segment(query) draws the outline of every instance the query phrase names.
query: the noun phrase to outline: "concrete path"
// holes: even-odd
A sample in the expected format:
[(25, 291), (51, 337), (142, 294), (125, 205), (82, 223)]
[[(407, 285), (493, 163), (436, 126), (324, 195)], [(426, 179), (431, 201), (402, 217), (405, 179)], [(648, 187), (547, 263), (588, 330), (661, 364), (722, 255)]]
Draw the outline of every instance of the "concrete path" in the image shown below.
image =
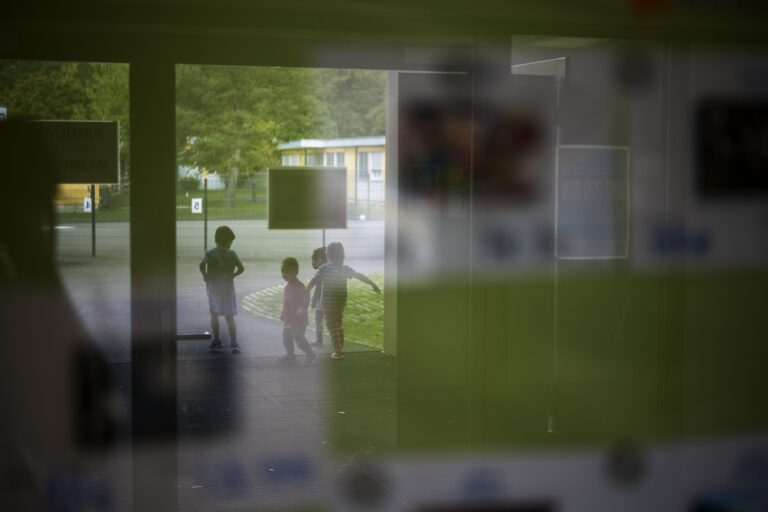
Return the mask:
[[(130, 358), (130, 240), (128, 223), (97, 223), (97, 257), (91, 258), (91, 233), (89, 223), (57, 226), (57, 259), (62, 278), (71, 298), (89, 331), (110, 362), (128, 362)], [(265, 220), (231, 220), (226, 222), (238, 236), (232, 247), (238, 254), (246, 267), (246, 272), (235, 280), (239, 299), (254, 291), (281, 283), (280, 262), (286, 256), (296, 257), (300, 264), (300, 279), (308, 280), (312, 274), (310, 257), (312, 250), (322, 244), (322, 232), (309, 230), (268, 230)], [(179, 333), (196, 333), (210, 330), (205, 288), (198, 267), (203, 249), (203, 223), (196, 221), (179, 221), (177, 226), (177, 326)], [(325, 242), (340, 241), (345, 245), (347, 264), (364, 273), (384, 272), (384, 221), (350, 221), (346, 230), (327, 230)], [(276, 356), (282, 352), (279, 322), (259, 318), (242, 310), (237, 317), (239, 338), (246, 357)], [(179, 359), (209, 357), (205, 342), (180, 342), (178, 349)], [(216, 227), (224, 222), (215, 221), (209, 224), (209, 246)]]

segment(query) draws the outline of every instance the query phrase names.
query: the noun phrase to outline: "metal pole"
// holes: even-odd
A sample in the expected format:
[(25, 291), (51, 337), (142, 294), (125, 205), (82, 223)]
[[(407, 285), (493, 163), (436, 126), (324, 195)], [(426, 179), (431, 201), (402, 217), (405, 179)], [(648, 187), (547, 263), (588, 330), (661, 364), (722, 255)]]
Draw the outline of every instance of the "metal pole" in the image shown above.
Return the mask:
[(558, 288), (559, 270), (559, 261), (557, 253), (558, 233), (558, 197), (557, 187), (560, 139), (560, 91), (561, 81), (560, 76), (555, 76), (556, 100), (555, 163), (555, 209), (554, 242), (555, 246), (553, 267), (553, 307), (551, 369), (547, 426), (546, 431), (550, 434), (556, 434), (555, 418), (556, 414), (556, 401), (558, 372), (558, 343), (559, 334), (558, 330), (559, 312), (559, 292)]
[(354, 206), (357, 207), (358, 205), (358, 186), (359, 176), (358, 178), (359, 170), (359, 149), (356, 145), (355, 150), (355, 155), (354, 174), (355, 178), (354, 195)]
[(204, 246), (203, 251), (207, 250), (208, 246), (207, 241), (208, 231), (207, 227), (208, 215), (208, 205), (207, 198), (208, 184), (207, 169), (204, 173), (204, 199), (203, 203), (204, 221)]
[(96, 238), (95, 240), (96, 232), (96, 222), (95, 213), (96, 209), (95, 192), (95, 184), (91, 184), (91, 224), (92, 246), (92, 257), (95, 257), (96, 253)]
[(371, 215), (371, 177), (370, 170), (368, 174), (367, 187), (367, 219), (370, 219)]

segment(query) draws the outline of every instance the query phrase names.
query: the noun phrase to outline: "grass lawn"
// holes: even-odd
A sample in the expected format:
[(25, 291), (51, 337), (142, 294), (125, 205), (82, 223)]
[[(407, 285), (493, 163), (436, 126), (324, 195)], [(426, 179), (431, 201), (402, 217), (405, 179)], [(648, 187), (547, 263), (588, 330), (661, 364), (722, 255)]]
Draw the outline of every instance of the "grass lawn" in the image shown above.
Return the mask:
[[(266, 191), (253, 197), (250, 188), (239, 188), (234, 198), (228, 201), (225, 198), (225, 190), (214, 190), (208, 191), (208, 219), (260, 218), (264, 220), (267, 216), (267, 206)], [(130, 197), (128, 193), (114, 195), (111, 200), (110, 206), (97, 209), (96, 214), (96, 222), (124, 222), (129, 221), (130, 211)], [(191, 198), (203, 198), (203, 191), (197, 191), (188, 193), (177, 191), (176, 198), (176, 220), (202, 219), (203, 214), (192, 214), (191, 209)], [(74, 206), (78, 211), (69, 211), (65, 210), (57, 212), (57, 223), (91, 222), (91, 214), (83, 212), (81, 206)]]
[[(96, 222), (115, 222), (128, 221), (130, 213), (130, 196), (126, 193), (121, 194), (115, 194), (112, 198), (111, 203), (109, 208), (97, 208), (96, 213)], [(91, 223), (91, 213), (82, 212), (82, 205), (78, 206), (66, 206), (56, 212), (56, 221), (58, 224), (83, 222)]]
[[(383, 295), (375, 294), (369, 286), (353, 278), (348, 283), (348, 299), (344, 316), (344, 326), (345, 340), (379, 350), (383, 350), (383, 336), (384, 316)], [(284, 285), (280, 284), (246, 295), (240, 303), (245, 310), (262, 317), (271, 319), (278, 320), (281, 311)], [(383, 290), (383, 275), (379, 273), (373, 273), (368, 276)], [(311, 312), (310, 313), (310, 327), (314, 323)]]
[[(208, 191), (208, 219), (217, 219), (256, 218), (264, 219), (267, 217), (267, 203), (266, 196), (257, 196), (255, 201), (250, 195), (238, 195), (229, 200), (224, 199), (224, 191)], [(203, 218), (203, 214), (192, 214), (191, 209), (191, 201), (193, 197), (203, 198), (202, 192), (194, 192), (187, 197), (183, 194), (177, 194), (176, 203), (176, 220), (199, 220)]]

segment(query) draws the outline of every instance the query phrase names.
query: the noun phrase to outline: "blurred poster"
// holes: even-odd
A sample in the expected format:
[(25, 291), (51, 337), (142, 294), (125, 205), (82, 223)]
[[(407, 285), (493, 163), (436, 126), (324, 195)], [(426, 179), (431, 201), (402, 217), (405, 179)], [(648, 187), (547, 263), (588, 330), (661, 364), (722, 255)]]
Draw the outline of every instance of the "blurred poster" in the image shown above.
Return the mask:
[(558, 148), (555, 253), (558, 259), (597, 259), (626, 258), (628, 253), (629, 217), (629, 148), (617, 146), (563, 145)]
[(461, 73), (419, 73), (403, 72), (398, 74), (397, 84), (396, 135), (391, 139), (397, 141), (397, 187), (399, 216), (397, 242), (398, 275), (405, 283), (440, 275), (462, 279), (466, 277), (470, 258), (467, 241), (470, 231), (469, 219), (472, 146), (472, 111), (471, 76)]
[(553, 253), (555, 136), (557, 123), (556, 90), (552, 76), (528, 76), (493, 73), (494, 61), (485, 61), (475, 85), (476, 103), (474, 112), (473, 201), (473, 275), (493, 280), (502, 272), (526, 272), (535, 268), (546, 269), (551, 262)]
[(476, 99), (474, 114), (474, 145), (473, 191), (476, 207), (481, 210), (512, 211), (519, 213), (526, 208), (535, 208), (548, 195), (553, 167), (554, 128), (557, 124), (555, 88), (551, 76), (509, 76), (499, 77), (486, 70), (475, 83)]
[(402, 206), (408, 209), (428, 210), (435, 214), (466, 215), (469, 200), (471, 159), (472, 124), (471, 77), (466, 74), (449, 74), (399, 73), (399, 122), (398, 126), (399, 170), (399, 189), (402, 199)]

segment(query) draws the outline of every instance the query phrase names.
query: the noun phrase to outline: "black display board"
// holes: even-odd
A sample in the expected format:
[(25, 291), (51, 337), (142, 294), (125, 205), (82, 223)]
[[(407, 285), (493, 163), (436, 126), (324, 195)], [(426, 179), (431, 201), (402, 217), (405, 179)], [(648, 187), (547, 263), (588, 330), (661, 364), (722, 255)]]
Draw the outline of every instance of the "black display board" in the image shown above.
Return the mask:
[(111, 121), (52, 121), (35, 121), (47, 146), (58, 166), (58, 182), (74, 184), (116, 183), (118, 179), (118, 123)]
[(268, 170), (268, 229), (338, 229), (347, 227), (347, 175), (346, 168), (338, 167), (275, 167)]

